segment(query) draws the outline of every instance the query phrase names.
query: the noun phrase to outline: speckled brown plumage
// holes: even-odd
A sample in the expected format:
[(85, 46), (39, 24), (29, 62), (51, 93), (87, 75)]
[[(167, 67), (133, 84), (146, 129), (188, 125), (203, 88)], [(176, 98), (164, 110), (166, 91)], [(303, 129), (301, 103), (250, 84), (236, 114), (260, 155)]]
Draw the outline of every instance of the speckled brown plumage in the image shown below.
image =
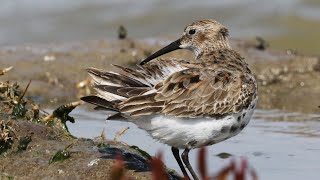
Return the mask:
[[(215, 144), (238, 134), (249, 122), (257, 101), (257, 85), (254, 77), (246, 62), (229, 44), (228, 37), (228, 29), (216, 21), (212, 20), (201, 20), (190, 24), (184, 30), (182, 37), (147, 58), (138, 65), (136, 69), (132, 69), (115, 65), (121, 73), (110, 72), (93, 68), (86, 69), (95, 81), (93, 86), (97, 91), (97, 95), (84, 97), (81, 100), (97, 105), (97, 109), (105, 109), (117, 112), (107, 119), (127, 119), (148, 132), (154, 138), (171, 146), (174, 155), (185, 177), (189, 177), (183, 166), (179, 156), (178, 148), (184, 148), (183, 159), (184, 163), (195, 180), (197, 177), (189, 163), (187, 155), (190, 149)], [(190, 49), (195, 55), (194, 61), (171, 58), (154, 58), (177, 49)]]
[[(134, 116), (147, 115), (159, 113), (181, 117), (212, 117), (224, 115), (231, 113), (236, 113), (247, 107), (255, 96), (257, 89), (254, 77), (242, 57), (236, 52), (229, 49), (223, 49), (204, 54), (198, 57), (199, 61), (191, 63), (183, 60), (169, 59), (162, 59), (154, 60), (137, 71), (119, 66), (116, 66), (123, 70), (123, 74), (114, 75), (113, 73), (103, 72), (91, 68), (87, 70), (102, 78), (122, 86), (101, 85), (99, 84), (94, 85), (95, 88), (105, 91), (127, 98), (112, 107), (123, 113), (128, 113)], [(127, 81), (133, 79), (142, 79), (147, 82), (149, 77), (156, 77), (163, 80), (157, 83), (144, 84), (137, 81)], [(169, 75), (165, 73), (163, 69), (178, 66), (181, 70)], [(144, 96), (143, 94), (149, 91), (155, 91)], [(127, 76), (126, 73), (132, 73)]]

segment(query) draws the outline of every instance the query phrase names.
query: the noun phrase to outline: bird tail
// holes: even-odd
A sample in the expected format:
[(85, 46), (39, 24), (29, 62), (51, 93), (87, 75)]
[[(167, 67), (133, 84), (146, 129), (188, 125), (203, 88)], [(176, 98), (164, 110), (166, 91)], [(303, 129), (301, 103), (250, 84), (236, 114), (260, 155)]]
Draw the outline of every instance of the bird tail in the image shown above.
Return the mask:
[(126, 118), (125, 114), (121, 113), (118, 107), (120, 103), (126, 100), (131, 97), (143, 94), (150, 90), (150, 84), (147, 83), (143, 77), (143, 75), (136, 71), (126, 68), (119, 66), (115, 66), (119, 68), (124, 72), (122, 74), (100, 70), (101, 69), (91, 68), (86, 69), (93, 79), (94, 80), (93, 87), (97, 92), (97, 94), (83, 97), (82, 96), (81, 100), (97, 106), (93, 109), (100, 110), (109, 110), (117, 113), (113, 115), (108, 117), (108, 119), (113, 120), (117, 120), (121, 119)]

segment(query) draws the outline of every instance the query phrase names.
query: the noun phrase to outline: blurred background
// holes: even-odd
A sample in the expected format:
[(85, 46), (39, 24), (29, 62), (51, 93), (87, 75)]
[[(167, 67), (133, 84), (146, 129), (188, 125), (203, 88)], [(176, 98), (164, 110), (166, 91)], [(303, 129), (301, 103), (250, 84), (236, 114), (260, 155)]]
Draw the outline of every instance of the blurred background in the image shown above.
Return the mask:
[[(43, 108), (46, 102), (49, 112), (64, 103), (78, 100), (82, 96), (92, 94), (90, 81), (84, 69), (89, 66), (112, 70), (111, 63), (126, 66), (135, 64), (179, 36), (186, 25), (198, 19), (209, 18), (216, 19), (230, 29), (230, 37), (246, 41), (233, 41), (252, 68), (259, 84), (259, 105), (248, 127), (236, 137), (208, 148), (209, 165), (211, 175), (231, 162), (229, 156), (237, 158), (242, 156), (248, 158), (261, 179), (280, 179), (284, 180), (301, 179), (319, 179), (320, 127), (320, 55), (320, 0), (271, 0), (267, 1), (257, 0), (205, 0), (201, 1), (189, 0), (43, 0), (0, 0), (0, 68), (14, 66), (13, 70), (4, 77), (12, 82), (20, 82), (23, 89), (32, 78), (32, 82), (26, 96), (40, 103)], [(122, 128), (130, 127), (129, 131), (120, 137), (119, 141), (138, 146), (152, 155), (163, 151), (166, 165), (181, 173), (169, 147), (156, 141), (134, 125), (126, 122), (105, 121), (106, 112), (90, 112), (91, 108), (79, 107), (70, 115), (76, 118), (76, 123), (68, 125), (71, 133), (77, 137), (93, 138), (100, 136), (105, 129), (107, 138), (114, 137)], [(261, 37), (268, 42), (271, 48), (264, 51), (253, 45), (257, 36)], [(121, 24), (128, 30), (128, 41), (118, 41), (118, 29)], [(191, 151), (191, 162), (195, 164), (198, 151)], [(289, 49), (294, 51), (274, 51), (270, 49), (284, 50)], [(13, 164), (10, 158), (7, 164)], [(168, 55), (175, 57), (174, 52)], [(181, 51), (180, 55), (188, 55)]]
[(40, 43), (73, 41), (116, 37), (117, 28), (123, 24), (128, 30), (130, 37), (135, 38), (164, 37), (177, 36), (183, 29), (186, 25), (195, 20), (205, 18), (213, 18), (221, 22), (230, 29), (231, 36), (235, 38), (248, 39), (252, 39), (256, 36), (261, 36), (269, 42), (272, 48), (283, 49), (292, 49), (300, 52), (312, 54), (319, 54), (318, 50), (320, 45), (320, 35), (319, 31), (320, 27), (320, 0), (271, 0), (267, 1), (251, 0), (233, 0), (217, 1), (205, 0), (201, 1), (183, 0), (177, 0), (173, 1), (165, 0), (141, 0), (137, 1), (127, 0), (93, 0), (89, 1), (85, 0), (57, 0), (53, 1), (49, 0), (1, 0), (0, 13), (0, 45), (14, 45), (26, 43)]

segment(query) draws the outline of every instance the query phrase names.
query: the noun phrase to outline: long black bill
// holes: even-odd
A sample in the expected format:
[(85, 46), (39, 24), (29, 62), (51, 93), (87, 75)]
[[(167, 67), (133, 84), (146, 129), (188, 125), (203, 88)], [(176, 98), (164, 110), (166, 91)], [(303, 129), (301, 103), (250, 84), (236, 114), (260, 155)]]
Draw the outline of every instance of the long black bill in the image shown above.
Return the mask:
[(140, 65), (144, 65), (145, 64), (151, 60), (158, 57), (162, 55), (178, 49), (182, 49), (180, 48), (181, 42), (180, 44), (180, 39), (179, 39), (175, 41), (163, 48), (151, 55), (141, 62)]

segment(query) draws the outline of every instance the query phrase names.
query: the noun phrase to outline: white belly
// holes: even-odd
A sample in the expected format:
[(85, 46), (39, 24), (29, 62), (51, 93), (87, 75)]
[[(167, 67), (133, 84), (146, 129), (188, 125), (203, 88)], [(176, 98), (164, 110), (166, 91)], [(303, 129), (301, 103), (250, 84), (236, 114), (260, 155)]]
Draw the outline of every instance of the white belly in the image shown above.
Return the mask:
[(180, 118), (169, 116), (160, 115), (154, 116), (148, 116), (143, 119), (135, 120), (134, 123), (138, 125), (142, 129), (146, 130), (153, 138), (158, 140), (161, 142), (177, 148), (198, 148), (204, 146), (215, 144), (238, 134), (249, 122), (253, 113), (255, 107), (256, 99), (247, 109), (241, 112), (234, 114), (226, 116), (222, 119), (204, 118), (199, 119), (195, 118)]

